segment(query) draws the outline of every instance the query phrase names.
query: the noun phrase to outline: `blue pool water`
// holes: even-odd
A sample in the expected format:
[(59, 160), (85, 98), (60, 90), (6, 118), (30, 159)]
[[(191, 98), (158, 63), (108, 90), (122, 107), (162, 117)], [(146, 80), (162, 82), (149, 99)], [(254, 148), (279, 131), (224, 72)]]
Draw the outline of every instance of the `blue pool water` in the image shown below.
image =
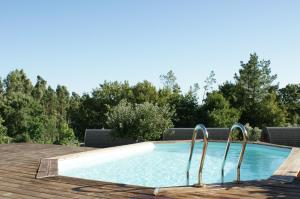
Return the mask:
[[(82, 164), (79, 168), (65, 169), (59, 172), (60, 175), (111, 182), (154, 187), (182, 186), (186, 185), (186, 168), (189, 155), (190, 143), (186, 142), (169, 143), (167, 144), (155, 144), (155, 148), (151, 151), (129, 157), (114, 160), (94, 165)], [(254, 144), (247, 144), (246, 150), (241, 169), (241, 180), (252, 180), (265, 179), (271, 176), (287, 157), (291, 149)], [(203, 173), (203, 180), (205, 184), (216, 183), (220, 183), (221, 179), (221, 166), (226, 143), (216, 142), (209, 142)], [(225, 182), (230, 182), (236, 180), (236, 165), (242, 144), (236, 143), (232, 143), (225, 166)], [(202, 143), (196, 143), (193, 156), (190, 172), (190, 184), (196, 184), (197, 180), (197, 176), (202, 149)]]

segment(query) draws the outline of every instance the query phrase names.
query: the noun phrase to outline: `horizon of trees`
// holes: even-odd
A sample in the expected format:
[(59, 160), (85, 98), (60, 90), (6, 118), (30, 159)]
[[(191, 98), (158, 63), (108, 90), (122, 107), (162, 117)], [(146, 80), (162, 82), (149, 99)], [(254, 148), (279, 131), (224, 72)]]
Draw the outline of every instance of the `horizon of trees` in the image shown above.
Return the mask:
[[(270, 61), (261, 59), (254, 53), (250, 57), (247, 62), (241, 62), (241, 67), (234, 76), (234, 82), (227, 81), (220, 85), (214, 91), (212, 88), (216, 81), (213, 70), (205, 81), (204, 93), (201, 101), (197, 94), (200, 88), (198, 84), (193, 85), (188, 92), (183, 93), (177, 83), (175, 74), (171, 71), (160, 77), (164, 88), (157, 88), (150, 82), (145, 80), (134, 85), (129, 85), (128, 81), (121, 82), (113, 81), (105, 81), (91, 92), (80, 95), (74, 92), (70, 93), (65, 86), (58, 85), (54, 90), (42, 77), (38, 76), (34, 86), (22, 69), (12, 71), (2, 80), (0, 76), (0, 143), (17, 142), (27, 142), (63, 144), (75, 144), (83, 140), (85, 128), (109, 128), (114, 121), (107, 121), (108, 113), (122, 101), (126, 100), (128, 106), (148, 103), (147, 108), (158, 110), (163, 107), (171, 112), (169, 115), (174, 127), (193, 127), (200, 122), (209, 127), (229, 127), (235, 122), (248, 123), (253, 127), (261, 128), (265, 126), (300, 126), (300, 84), (289, 84), (280, 89), (276, 81), (277, 75), (271, 73)], [(168, 126), (171, 125), (168, 119)]]

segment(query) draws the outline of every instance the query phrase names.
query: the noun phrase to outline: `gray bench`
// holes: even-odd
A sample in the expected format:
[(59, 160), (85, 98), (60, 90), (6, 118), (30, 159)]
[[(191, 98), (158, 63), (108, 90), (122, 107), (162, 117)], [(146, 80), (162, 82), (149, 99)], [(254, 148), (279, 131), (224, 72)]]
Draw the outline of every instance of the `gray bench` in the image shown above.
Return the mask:
[(273, 144), (284, 145), (299, 147), (300, 147), (300, 127), (264, 127), (262, 131), (262, 136), (261, 140), (265, 142), (268, 142)]
[(102, 147), (100, 148), (116, 146), (122, 145), (135, 143), (135, 140), (131, 139), (119, 138), (114, 138), (112, 135), (112, 130), (110, 129), (86, 129), (85, 131), (84, 146), (89, 147)]

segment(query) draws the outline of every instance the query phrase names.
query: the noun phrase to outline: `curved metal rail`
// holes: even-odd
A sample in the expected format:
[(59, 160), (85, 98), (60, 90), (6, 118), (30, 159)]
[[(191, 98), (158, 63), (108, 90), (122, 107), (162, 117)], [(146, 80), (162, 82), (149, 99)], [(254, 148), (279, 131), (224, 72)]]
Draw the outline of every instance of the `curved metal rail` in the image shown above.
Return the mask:
[(240, 181), (240, 169), (244, 154), (248, 138), (248, 134), (246, 129), (243, 124), (237, 123), (233, 125), (230, 130), (228, 139), (227, 144), (225, 151), (225, 152), (222, 165), (222, 173), (221, 171), (222, 179), (222, 184), (224, 181), (224, 168), (226, 160), (230, 146), (232, 140), (231, 135), (233, 133), (234, 129), (238, 128), (242, 131), (243, 137), (243, 142), (242, 147), (239, 158), (237, 166), (237, 178), (236, 182), (239, 183)]
[(189, 172), (192, 158), (194, 147), (194, 146), (198, 131), (201, 130), (202, 130), (203, 134), (203, 144), (202, 155), (199, 168), (198, 175), (198, 185), (202, 185), (202, 172), (205, 159), (208, 142), (208, 134), (207, 130), (204, 125), (200, 124), (198, 124), (194, 129), (191, 143), (190, 154), (188, 163), (187, 168), (186, 175), (187, 173), (187, 185), (189, 185)]

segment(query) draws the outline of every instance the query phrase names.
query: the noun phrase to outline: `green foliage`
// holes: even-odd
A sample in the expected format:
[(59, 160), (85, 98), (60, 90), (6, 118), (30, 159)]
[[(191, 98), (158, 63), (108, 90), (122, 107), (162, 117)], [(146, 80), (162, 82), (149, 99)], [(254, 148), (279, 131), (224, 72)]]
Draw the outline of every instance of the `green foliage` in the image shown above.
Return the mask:
[(228, 81), (226, 81), (221, 85), (219, 86), (219, 90), (218, 92), (223, 95), (224, 98), (229, 102), (231, 106), (235, 108), (239, 108), (240, 106), (240, 100), (237, 95), (238, 88), (237, 85)]
[(36, 84), (33, 89), (32, 93), (32, 97), (33, 95), (34, 99), (39, 100), (43, 99), (42, 98), (45, 94), (47, 88), (46, 87), (47, 83), (41, 76), (37, 76), (37, 80)]
[(8, 137), (6, 133), (7, 133), (7, 129), (4, 125), (3, 127), (3, 123), (4, 121), (1, 117), (0, 115), (0, 144), (6, 143), (10, 143), (11, 139), (12, 138)]
[(261, 134), (262, 130), (257, 127), (254, 128), (249, 125), (249, 123), (248, 123), (245, 125), (246, 131), (247, 129), (249, 141), (259, 141), (261, 138)]
[(62, 121), (59, 125), (58, 130), (58, 134), (59, 136), (57, 141), (55, 142), (58, 144), (66, 145), (69, 144), (77, 144), (77, 140), (76, 139), (73, 131), (68, 125), (65, 121)]
[(226, 108), (226, 107), (222, 109), (216, 109), (209, 113), (209, 121), (210, 127), (229, 127), (239, 120), (240, 114), (238, 110), (234, 108)]
[(32, 86), (31, 82), (27, 77), (24, 71), (22, 70), (14, 70), (8, 74), (6, 79), (4, 80), (4, 84), (6, 89), (6, 93), (8, 94), (18, 92), (26, 94), (30, 94), (32, 91)]
[(241, 69), (239, 70), (239, 74), (235, 74), (235, 79), (240, 93), (239, 93), (242, 98), (244, 106), (245, 105), (250, 103), (250, 105), (254, 105), (262, 101), (272, 87), (272, 83), (277, 79), (277, 75), (271, 75), (270, 63), (269, 59), (268, 61), (263, 60), (259, 60), (258, 56), (254, 53), (255, 54), (250, 54), (250, 59), (247, 63), (241, 62)]
[(287, 86), (281, 89), (279, 89), (279, 94), (280, 104), (287, 112), (287, 122), (290, 124), (288, 125), (297, 126), (297, 124), (300, 124), (300, 84), (288, 84)]
[(0, 78), (0, 98), (1, 100), (4, 92), (4, 87), (1, 77)]
[[(94, 89), (91, 95), (85, 94), (81, 97), (77, 96), (77, 97), (72, 96), (70, 102), (73, 106), (69, 107), (69, 117), (71, 121), (71, 126), (74, 130), (77, 137), (82, 140), (84, 136), (85, 129), (90, 128), (107, 128), (106, 121), (106, 114), (108, 110), (108, 107), (112, 107), (117, 105), (122, 99), (126, 99), (129, 101), (134, 101), (133, 93), (132, 89), (127, 81), (123, 82), (110, 82), (106, 81), (98, 88)], [(141, 99), (142, 97), (138, 98)]]
[(247, 63), (241, 62), (241, 68), (238, 74), (235, 74), (236, 84), (228, 83), (223, 84), (220, 88), (220, 92), (229, 100), (233, 107), (238, 108), (241, 112), (240, 122), (245, 123), (250, 123), (250, 125), (254, 125), (259, 127), (266, 126), (280, 126), (284, 125), (285, 119), (285, 113), (278, 104), (276, 97), (273, 93), (278, 89), (278, 86), (273, 84), (277, 77), (277, 75), (272, 75), (270, 67), (270, 61), (260, 60), (256, 54), (251, 54), (250, 59)]
[(216, 82), (215, 76), (215, 72), (213, 71), (211, 71), (209, 75), (204, 82), (205, 84), (203, 88), (204, 88), (204, 91), (202, 101), (203, 101), (206, 95), (209, 91), (212, 91), (213, 87), (213, 86)]
[[(7, 136), (12, 137), (14, 142), (54, 143), (59, 142), (57, 143), (65, 144), (68, 142), (73, 142), (75, 136), (66, 136), (65, 131), (60, 129), (60, 122), (63, 121), (67, 124), (67, 113), (69, 105), (69, 94), (65, 86), (58, 86), (55, 92), (51, 87), (47, 87), (47, 82), (42, 77), (38, 76), (34, 87), (29, 80), (23, 70), (16, 70), (11, 72), (10, 72), (4, 81), (4, 89), (1, 88), (0, 103), (0, 113), (5, 120), (3, 124), (7, 130)], [(64, 137), (61, 140), (59, 136)]]
[(115, 130), (115, 136), (119, 137), (123, 137), (132, 138), (138, 141), (157, 140), (161, 137), (163, 133), (167, 132), (169, 128), (173, 127), (172, 123), (171, 118), (174, 113), (166, 106), (162, 107), (157, 106), (147, 102), (140, 104), (133, 104), (129, 103), (125, 100), (122, 100), (116, 107), (111, 107), (107, 115), (107, 125), (111, 128)]
[[(245, 127), (247, 131), (248, 135), (248, 141), (251, 141), (255, 142), (260, 140), (261, 138), (261, 134), (262, 130), (257, 127), (254, 128), (249, 125), (249, 123), (245, 124)], [(241, 131), (239, 130), (241, 129), (234, 129), (234, 131), (231, 136), (232, 140), (237, 141), (242, 141), (243, 139), (243, 135)]]
[(179, 92), (180, 90), (178, 83), (176, 81), (177, 79), (174, 72), (171, 70), (165, 75), (160, 75), (160, 79), (163, 84), (165, 90), (167, 90), (175, 92)]
[(143, 103), (145, 102), (154, 103), (154, 104), (158, 102), (159, 95), (155, 87), (150, 82), (145, 80), (145, 81), (138, 83), (132, 87), (132, 99), (127, 99), (130, 101), (134, 103)]
[(285, 117), (286, 119), (286, 114), (285, 110), (281, 109), (282, 108), (278, 105), (277, 98), (277, 97), (275, 93), (269, 93), (262, 101), (260, 105), (258, 106), (260, 115), (256, 115), (256, 125), (260, 126), (258, 127), (267, 126), (284, 126), (286, 122)]
[(222, 94), (216, 92), (212, 92), (214, 93), (209, 94), (205, 100), (205, 102), (201, 109), (204, 115), (203, 120), (207, 126), (212, 127), (229, 127), (234, 123), (239, 121), (240, 113), (237, 109), (230, 107), (229, 103), (222, 95)]
[(13, 140), (13, 141), (17, 143), (22, 142), (31, 142), (30, 135), (28, 133), (24, 133), (22, 134), (17, 134)]
[[(213, 70), (205, 80), (204, 93), (205, 99), (199, 103), (198, 93), (200, 88), (197, 83), (186, 93), (182, 93), (178, 84), (177, 79), (173, 71), (160, 76), (164, 88), (158, 89), (148, 81), (139, 82), (131, 86), (128, 81), (120, 82), (116, 81), (112, 82), (105, 81), (91, 92), (80, 95), (72, 92), (72, 96), (65, 86), (59, 85), (54, 89), (47, 85), (47, 81), (38, 75), (34, 86), (23, 70), (13, 70), (2, 80), (0, 77), (0, 143), (15, 142), (22, 142), (68, 144), (76, 144), (78, 140), (83, 141), (85, 128), (116, 128), (119, 136), (127, 136), (140, 140), (154, 140), (159, 139), (161, 134), (169, 127), (193, 127), (198, 123), (203, 123), (208, 127), (229, 127), (237, 121), (261, 128), (265, 126), (300, 126), (300, 84), (290, 84), (280, 90), (275, 82), (277, 76), (271, 74), (270, 61), (260, 60), (256, 54), (251, 54), (248, 62), (241, 62), (241, 67), (234, 78), (234, 82), (227, 81), (220, 85), (218, 90), (212, 91), (213, 85), (216, 81)], [(257, 140), (259, 134), (257, 127), (253, 130), (249, 127), (249, 131), (253, 133), (251, 140)]]
[(176, 127), (182, 127), (186, 128), (189, 127), (193, 127), (196, 125), (195, 124), (199, 123), (199, 110), (198, 99), (195, 93), (189, 92), (187, 94), (178, 96), (178, 101), (173, 101), (174, 106), (173, 110), (176, 112), (172, 118), (173, 122)]

